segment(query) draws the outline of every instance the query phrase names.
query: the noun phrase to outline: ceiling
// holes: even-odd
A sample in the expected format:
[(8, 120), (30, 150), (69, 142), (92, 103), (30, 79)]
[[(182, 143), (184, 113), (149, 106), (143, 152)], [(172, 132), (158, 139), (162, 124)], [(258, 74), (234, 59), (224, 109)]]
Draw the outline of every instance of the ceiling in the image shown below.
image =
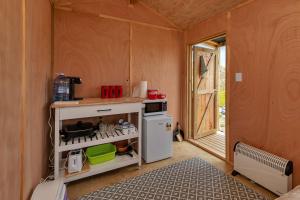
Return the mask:
[(76, 4), (81, 5), (85, 5), (96, 2), (101, 3), (102, 7), (107, 7), (107, 5), (129, 4), (133, 5), (137, 3), (141, 4), (145, 7), (149, 8), (167, 19), (171, 24), (179, 29), (187, 29), (188, 27), (206, 19), (212, 16), (229, 10), (235, 6), (249, 0), (118, 0), (120, 1), (112, 0), (52, 0), (56, 6), (61, 7), (73, 8)]
[(165, 17), (175, 25), (179, 28), (184, 29), (188, 28), (189, 26), (206, 19), (216, 14), (226, 11), (235, 6), (247, 0), (140, 0), (138, 1), (153, 9), (160, 14)]

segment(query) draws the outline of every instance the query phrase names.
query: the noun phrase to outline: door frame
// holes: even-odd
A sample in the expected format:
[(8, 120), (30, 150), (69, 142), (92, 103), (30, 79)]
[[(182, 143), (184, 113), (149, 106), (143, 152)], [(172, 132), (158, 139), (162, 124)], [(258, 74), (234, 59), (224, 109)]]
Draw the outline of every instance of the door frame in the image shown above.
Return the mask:
[[(225, 158), (220, 157), (212, 152), (209, 152), (222, 159), (230, 163), (229, 158), (230, 151), (229, 146), (230, 130), (229, 126), (230, 126), (229, 122), (230, 122), (229, 118), (230, 114), (230, 62), (230, 47), (228, 41), (228, 35), (226, 32), (223, 32), (207, 37), (204, 38), (195, 42), (187, 44), (186, 47), (186, 64), (187, 68), (186, 79), (186, 91), (187, 99), (185, 107), (186, 105), (187, 129), (187, 135), (188, 141), (192, 141), (193, 131), (193, 98), (192, 89), (193, 71), (192, 67), (193, 63), (192, 52), (192, 46), (199, 43), (218, 37), (225, 36), (226, 40), (226, 70), (225, 93), (225, 104), (226, 108), (225, 119)], [(191, 143), (195, 144), (194, 142)]]

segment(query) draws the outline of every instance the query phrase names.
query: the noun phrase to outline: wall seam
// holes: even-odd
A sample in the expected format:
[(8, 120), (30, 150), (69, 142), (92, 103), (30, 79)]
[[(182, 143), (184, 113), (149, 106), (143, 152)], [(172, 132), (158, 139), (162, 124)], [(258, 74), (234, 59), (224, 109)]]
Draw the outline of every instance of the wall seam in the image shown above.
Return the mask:
[(23, 0), (22, 3), (22, 29), (21, 27), (22, 33), (22, 39), (21, 43), (22, 49), (22, 55), (21, 76), (21, 87), (20, 85), (21, 92), (20, 96), (21, 96), (20, 114), (21, 118), (21, 123), (19, 135), (19, 139), (20, 163), (19, 169), (20, 179), (20, 197), (19, 195), (20, 200), (24, 199), (24, 150), (25, 152), (24, 143), (24, 139), (26, 124), (26, 0)]
[(131, 96), (132, 88), (132, 75), (133, 55), (132, 43), (133, 35), (133, 24), (131, 23), (129, 23), (129, 78), (128, 82), (129, 86), (128, 96), (130, 97)]

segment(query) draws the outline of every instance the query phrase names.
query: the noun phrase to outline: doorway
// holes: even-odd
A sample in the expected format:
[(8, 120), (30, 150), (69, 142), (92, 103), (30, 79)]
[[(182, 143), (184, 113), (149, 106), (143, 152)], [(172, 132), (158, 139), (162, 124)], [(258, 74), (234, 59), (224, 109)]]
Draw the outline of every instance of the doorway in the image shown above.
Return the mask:
[(226, 158), (226, 116), (226, 74), (227, 70), (226, 65), (226, 35), (222, 35), (196, 44), (191, 45), (190, 54), (191, 62), (191, 71), (190, 76), (191, 84), (190, 88), (191, 92), (191, 110), (190, 114), (192, 133), (190, 137), (190, 141), (200, 147), (224, 159)]

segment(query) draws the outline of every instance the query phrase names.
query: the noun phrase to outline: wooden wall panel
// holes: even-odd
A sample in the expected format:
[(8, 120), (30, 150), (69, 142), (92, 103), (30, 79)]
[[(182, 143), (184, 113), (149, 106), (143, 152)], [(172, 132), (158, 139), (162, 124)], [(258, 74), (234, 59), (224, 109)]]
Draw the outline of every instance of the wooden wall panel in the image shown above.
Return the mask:
[[(229, 98), (230, 106), (226, 109), (229, 113), (229, 159), (233, 162), (233, 147), (236, 141), (241, 141), (252, 145), (291, 160), (294, 162), (294, 186), (300, 183), (300, 157), (299, 159), (300, 149), (298, 144), (299, 136), (298, 131), (300, 128), (300, 103), (299, 99), (300, 89), (300, 69), (299, 65), (300, 61), (300, 23), (300, 2), (296, 0), (289, 0), (285, 1), (275, 0), (268, 0), (262, 1), (256, 0), (243, 5), (223, 14), (226, 18), (220, 18), (224, 20), (219, 21), (217, 16), (195, 26), (186, 32), (188, 44), (217, 34), (225, 28), (227, 36), (228, 53), (229, 85), (230, 94)], [(234, 81), (234, 72), (243, 72), (243, 81), (239, 83)], [(212, 22), (216, 19), (217, 25), (208, 21)], [(203, 27), (203, 31), (197, 30)]]
[[(229, 39), (230, 43), (231, 55), (230, 60), (231, 74), (238, 72), (242, 72), (244, 81), (240, 83), (235, 83), (231, 78), (230, 113), (230, 149), (232, 149), (235, 142), (239, 140), (243, 141), (293, 161), (295, 166), (294, 177), (294, 185), (300, 184), (300, 149), (297, 141), (300, 139), (298, 132), (300, 125), (299, 121), (300, 117), (300, 69), (299, 65), (300, 61), (300, 2), (296, 0), (280, 1), (269, 0), (265, 1), (255, 1), (243, 7), (232, 11), (231, 15)], [(233, 159), (232, 151), (229, 158)]]
[(0, 104), (0, 135), (1, 139), (0, 152), (0, 199), (20, 199), (21, 183), (21, 168), (20, 145), (20, 133), (22, 120), (21, 117), (21, 86), (22, 59), (23, 61), (22, 52), (22, 18), (23, 20), (22, 11), (22, 4), (16, 0), (10, 1), (0, 1), (0, 24), (1, 28), (0, 35), (0, 77), (1, 81), (0, 88), (1, 97)]
[(133, 86), (138, 84), (139, 81), (144, 80), (148, 80), (148, 88), (158, 89), (167, 94), (168, 101), (169, 105), (168, 104), (169, 113), (173, 116), (174, 124), (180, 120), (181, 84), (180, 86), (183, 60), (183, 35), (180, 33), (172, 31), (168, 31), (145, 27), (137, 25), (133, 25), (132, 42), (133, 59), (132, 68), (132, 82)]
[(186, 35), (187, 43), (189, 44), (193, 44), (204, 41), (205, 40), (209, 38), (207, 37), (212, 37), (218, 35), (219, 35), (227, 31), (227, 13), (223, 13), (216, 15), (191, 27), (191, 28), (186, 31)]
[(109, 84), (112, 85), (123, 85), (125, 94), (126, 96), (129, 85), (129, 25), (128, 23), (91, 16), (63, 11), (55, 10), (55, 30), (54, 73), (62, 72), (71, 76), (79, 76), (83, 79), (83, 84), (79, 86), (76, 95), (84, 97), (100, 97), (100, 86)]
[(23, 195), (24, 199), (29, 199), (33, 189), (39, 183), (41, 178), (46, 176), (48, 171), (49, 139), (47, 120), (49, 113), (49, 84), (52, 77), (51, 70), (51, 6), (48, 0), (39, 1), (30, 0), (26, 2), (26, 47), (25, 51), (26, 57), (26, 89), (26, 129), (24, 145), (24, 182)]
[[(177, 122), (180, 118), (180, 95), (181, 85), (180, 87), (183, 58), (183, 36), (182, 32), (171, 30), (165, 30), (159, 27), (152, 27), (148, 25), (140, 25), (117, 19), (106, 19), (92, 15), (85, 14), (91, 10), (86, 7), (85, 13), (72, 12), (55, 9), (55, 56), (54, 73), (63, 72), (68, 75), (80, 76), (83, 80), (83, 84), (78, 89), (78, 95), (85, 97), (100, 97), (100, 86), (107, 84), (119, 84), (123, 85), (125, 95), (129, 95), (129, 88), (141, 80), (149, 80), (149, 87), (157, 87), (167, 93), (170, 102), (169, 106), (170, 112), (174, 117)], [(132, 21), (143, 21), (136, 17), (133, 16)], [(149, 20), (149, 24), (156, 24), (156, 17), (153, 22)], [(140, 8), (135, 5), (134, 8), (138, 13)], [(118, 16), (121, 13), (109, 13), (114, 16)], [(148, 16), (151, 11), (147, 11), (143, 16)], [(168, 75), (168, 80), (164, 77)], [(102, 12), (106, 12), (105, 8)], [(117, 8), (110, 8), (113, 10)]]

